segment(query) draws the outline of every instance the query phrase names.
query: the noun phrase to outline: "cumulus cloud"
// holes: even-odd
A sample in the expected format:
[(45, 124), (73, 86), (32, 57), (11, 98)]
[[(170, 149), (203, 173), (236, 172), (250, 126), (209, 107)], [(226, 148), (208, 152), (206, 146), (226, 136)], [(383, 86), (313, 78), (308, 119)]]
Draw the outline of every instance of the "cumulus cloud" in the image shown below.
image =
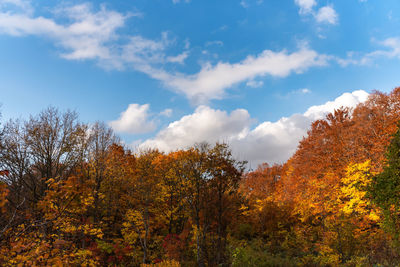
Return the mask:
[(243, 109), (238, 109), (233, 111), (229, 114), (225, 111), (213, 109), (207, 106), (198, 106), (194, 113), (183, 117), (179, 120), (172, 123), (166, 128), (160, 131), (157, 135), (155, 139), (150, 139), (142, 143), (140, 147), (156, 147), (165, 151), (168, 151), (180, 148), (185, 148), (190, 146), (197, 142), (210, 141), (208, 142), (225, 141), (230, 141), (237, 136), (244, 135), (249, 128), (251, 121), (249, 113)]
[(154, 120), (149, 120), (149, 104), (140, 105), (138, 104), (130, 104), (127, 109), (121, 113), (118, 119), (109, 123), (110, 126), (117, 132), (123, 133), (138, 134), (146, 133), (154, 131), (156, 127)]
[(307, 14), (312, 12), (314, 6), (317, 4), (315, 0), (295, 0), (295, 2), (300, 8), (300, 14)]
[(345, 93), (335, 99), (336, 100), (326, 102), (325, 104), (312, 106), (304, 113), (304, 116), (311, 118), (313, 121), (319, 119), (323, 118), (326, 114), (332, 112), (336, 109), (340, 107), (355, 107), (359, 103), (365, 102), (367, 99), (369, 94), (362, 90), (358, 90), (351, 93)]
[(309, 15), (313, 16), (318, 23), (337, 24), (339, 16), (335, 10), (332, 5), (327, 5), (322, 7), (317, 10), (313, 9), (317, 4), (316, 0), (295, 0), (295, 4), (300, 7), (299, 8), (299, 14), (302, 15)]
[(289, 117), (284, 117), (275, 122), (266, 121), (259, 124), (253, 129), (250, 128), (254, 121), (246, 110), (242, 109), (235, 110), (230, 113), (205, 106), (201, 106), (196, 109), (194, 113), (183, 117), (181, 119), (171, 123), (168, 127), (160, 131), (155, 137), (140, 144), (139, 148), (152, 147), (157, 147), (165, 152), (188, 147), (195, 143), (206, 141), (212, 143), (217, 141), (228, 142), (231, 146), (235, 155), (240, 158), (249, 160), (253, 167), (263, 162), (274, 163), (281, 163), (287, 160), (295, 151), (299, 142), (307, 133), (312, 121), (323, 118), (328, 113), (342, 106), (351, 107), (355, 107), (358, 103), (363, 102), (367, 99), (368, 93), (361, 90), (350, 93), (345, 93), (337, 98), (322, 105), (312, 106), (304, 114), (295, 114)]
[(320, 8), (315, 16), (316, 20), (320, 23), (337, 24), (338, 20), (338, 15), (335, 10), (332, 6), (325, 6), (321, 8)]

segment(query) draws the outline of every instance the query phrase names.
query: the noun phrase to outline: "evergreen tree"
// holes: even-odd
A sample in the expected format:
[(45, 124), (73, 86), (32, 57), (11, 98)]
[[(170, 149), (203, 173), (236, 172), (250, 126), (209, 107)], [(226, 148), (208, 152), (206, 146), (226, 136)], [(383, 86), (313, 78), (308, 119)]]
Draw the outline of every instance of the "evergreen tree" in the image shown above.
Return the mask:
[(382, 209), (384, 218), (383, 227), (384, 225), (385, 230), (391, 234), (394, 240), (395, 244), (400, 246), (400, 168), (400, 124), (399, 122), (397, 132), (395, 133), (386, 153), (386, 164), (383, 171), (374, 177), (368, 192), (374, 203)]

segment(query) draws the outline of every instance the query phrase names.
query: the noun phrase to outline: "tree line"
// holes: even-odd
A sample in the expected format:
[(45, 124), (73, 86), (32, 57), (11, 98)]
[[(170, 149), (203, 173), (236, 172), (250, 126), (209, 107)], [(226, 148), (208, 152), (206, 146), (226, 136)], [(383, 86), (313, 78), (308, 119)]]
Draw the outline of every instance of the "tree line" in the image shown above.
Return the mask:
[(223, 143), (210, 144), (200, 143), (189, 148), (166, 153), (153, 149), (133, 151), (126, 147), (107, 125), (100, 122), (90, 125), (80, 122), (76, 113), (71, 111), (61, 112), (55, 108), (48, 108), (26, 120), (10, 120), (2, 123), (0, 129), (0, 265), (5, 266), (268, 266), (396, 266), (400, 264), (400, 133), (398, 129), (400, 117), (400, 87), (389, 93), (373, 92), (366, 101), (353, 109), (341, 108), (313, 123), (292, 157), (282, 165), (263, 164), (254, 171), (246, 171), (246, 162), (234, 159), (228, 145)]

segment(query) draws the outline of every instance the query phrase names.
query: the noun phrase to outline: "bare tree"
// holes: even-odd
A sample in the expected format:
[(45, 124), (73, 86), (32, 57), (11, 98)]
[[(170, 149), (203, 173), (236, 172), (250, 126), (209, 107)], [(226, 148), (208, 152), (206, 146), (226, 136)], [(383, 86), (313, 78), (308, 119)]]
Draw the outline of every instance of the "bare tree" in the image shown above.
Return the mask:
[(5, 182), (9, 184), (13, 196), (19, 199), (22, 194), (31, 202), (36, 202), (41, 199), (47, 187), (46, 181), (50, 178), (63, 179), (69, 176), (86, 157), (88, 147), (87, 126), (78, 122), (76, 112), (68, 111), (61, 113), (57, 108), (49, 107), (37, 115), (24, 122), (17, 120), (7, 122), (1, 131), (2, 135), (0, 142), (0, 167), (11, 171)]

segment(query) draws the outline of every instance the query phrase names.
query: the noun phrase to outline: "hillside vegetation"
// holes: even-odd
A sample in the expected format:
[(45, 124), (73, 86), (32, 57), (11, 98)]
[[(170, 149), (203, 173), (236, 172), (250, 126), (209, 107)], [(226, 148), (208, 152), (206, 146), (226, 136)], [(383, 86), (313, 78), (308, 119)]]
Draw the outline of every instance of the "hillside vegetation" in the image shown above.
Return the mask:
[(88, 126), (80, 122), (74, 112), (61, 112), (54, 108), (49, 108), (25, 121), (17, 120), (3, 122), (0, 131), (0, 236), (0, 266), (241, 266), (400, 266), (400, 92), (400, 91), (399, 87), (388, 94), (373, 92), (367, 101), (358, 105), (355, 109), (341, 108), (312, 124), (307, 136), (301, 141), (295, 154), (284, 164), (271, 166), (264, 164), (254, 171), (246, 172), (246, 162), (235, 160), (227, 144), (199, 144), (187, 149), (166, 153), (151, 149), (134, 153), (122, 145), (111, 129), (101, 123)]

